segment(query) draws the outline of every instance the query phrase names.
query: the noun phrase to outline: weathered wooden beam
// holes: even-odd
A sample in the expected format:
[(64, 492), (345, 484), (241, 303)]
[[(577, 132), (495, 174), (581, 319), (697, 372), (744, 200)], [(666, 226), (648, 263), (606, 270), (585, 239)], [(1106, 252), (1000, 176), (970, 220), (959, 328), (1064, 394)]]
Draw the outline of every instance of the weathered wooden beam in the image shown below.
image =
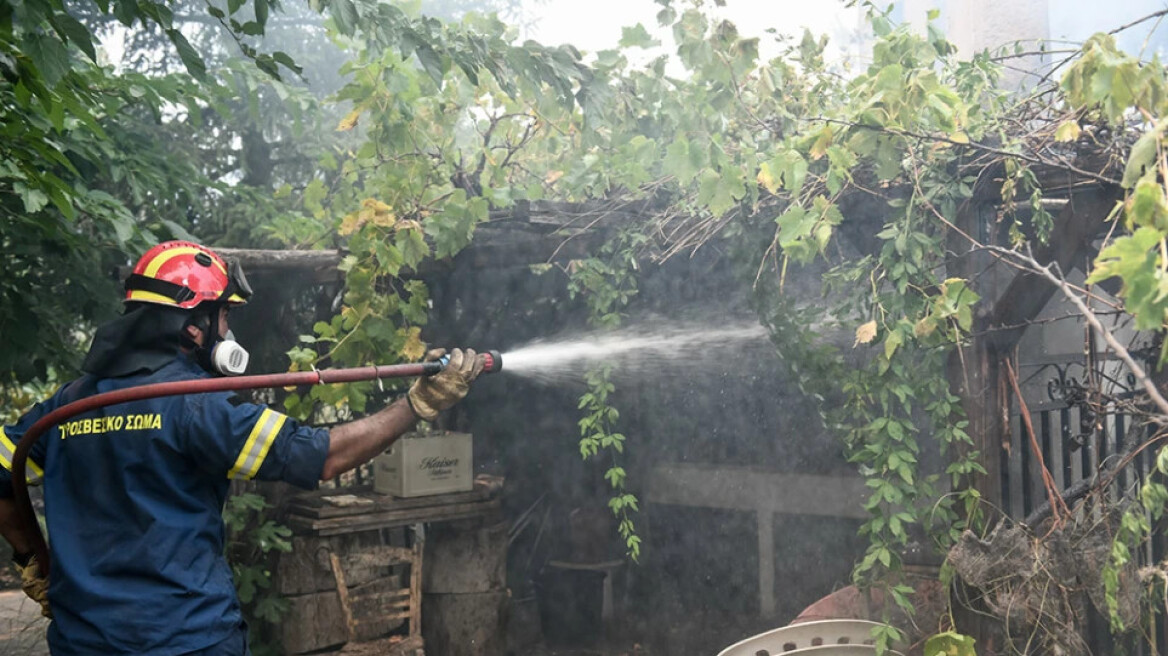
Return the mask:
[[(950, 391), (961, 399), (961, 409), (969, 423), (966, 430), (974, 444), (959, 443), (955, 448), (954, 459), (976, 457), (986, 473), (972, 472), (958, 486), (977, 490), (990, 507), (1001, 507), (1001, 492), (1000, 477), (1002, 445), (1008, 438), (1009, 426), (1002, 408), (1004, 400), (1000, 366), (1000, 355), (993, 349), (986, 328), (991, 310), (982, 310), (976, 315), (973, 336), (968, 343), (959, 344), (950, 355), (946, 364), (946, 375)], [(992, 297), (997, 278), (981, 275), (988, 270), (994, 271), (993, 260), (989, 253), (971, 248), (967, 236), (980, 237), (982, 227), (990, 220), (986, 210), (992, 209), (993, 202), (985, 199), (988, 190), (1000, 190), (1000, 182), (991, 178), (980, 179), (973, 198), (961, 207), (954, 221), (960, 230), (950, 230), (947, 236), (947, 251), (960, 254), (947, 263), (947, 274), (976, 282), (978, 291), (985, 297)]]
[[(1055, 233), (1047, 244), (1037, 246), (1034, 250), (1034, 258), (1043, 263), (1056, 263), (1064, 273), (1087, 261), (1087, 255), (1093, 248), (1092, 244), (1116, 204), (1123, 196), (1122, 189), (1093, 187), (1082, 192), (1073, 194), (1055, 218)], [(1007, 353), (1017, 344), (1024, 334), (1027, 325), (1039, 315), (1058, 289), (1041, 274), (1025, 271), (1017, 274), (1004, 291), (993, 303), (986, 328), (992, 331), (991, 344), (999, 353)]]
[(863, 506), (870, 490), (860, 476), (829, 476), (781, 473), (750, 467), (673, 463), (658, 465), (651, 470), (646, 482), (646, 500), (652, 503), (788, 514), (811, 515), (862, 519), (869, 516)]
[[(289, 500), (286, 507), (289, 512), (314, 519), (325, 519), (349, 516), (365, 515), (373, 512), (398, 511), (472, 502), (484, 500), (499, 492), (499, 485), (484, 478), (475, 480), (475, 487), (470, 491), (418, 497), (401, 498), (372, 492), (371, 485), (337, 489), (326, 489), (303, 493)], [(348, 499), (356, 499), (362, 503), (350, 503)], [(329, 500), (334, 499), (340, 501), (335, 503)]]
[(337, 249), (315, 250), (280, 250), (225, 248), (215, 247), (214, 251), (226, 258), (239, 261), (247, 271), (260, 270), (275, 272), (288, 271), (323, 270), (336, 269), (345, 254)]

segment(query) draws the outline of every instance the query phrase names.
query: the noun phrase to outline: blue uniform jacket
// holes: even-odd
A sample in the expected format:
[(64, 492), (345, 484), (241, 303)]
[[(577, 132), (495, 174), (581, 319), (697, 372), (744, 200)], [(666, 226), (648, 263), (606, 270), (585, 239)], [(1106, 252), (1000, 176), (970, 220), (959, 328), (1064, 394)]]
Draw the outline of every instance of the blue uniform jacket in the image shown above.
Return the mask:
[[(225, 536), (221, 513), (231, 479), (283, 480), (306, 489), (317, 486), (328, 450), (328, 430), (307, 427), (263, 405), (238, 402), (230, 392), (159, 398), (110, 406), (68, 420), (44, 434), (32, 451), (27, 466), (30, 483), (43, 479), (46, 516), (52, 559), (49, 596), (54, 615), (47, 638), (53, 655), (126, 654), (177, 655), (210, 647), (228, 638), (242, 621), (229, 566), (224, 557)], [(11, 496), (11, 459), (16, 441), (37, 418), (75, 399), (130, 386), (207, 377), (190, 358), (183, 355), (152, 374), (97, 380), (85, 376), (67, 385), (0, 434), (0, 497)]]

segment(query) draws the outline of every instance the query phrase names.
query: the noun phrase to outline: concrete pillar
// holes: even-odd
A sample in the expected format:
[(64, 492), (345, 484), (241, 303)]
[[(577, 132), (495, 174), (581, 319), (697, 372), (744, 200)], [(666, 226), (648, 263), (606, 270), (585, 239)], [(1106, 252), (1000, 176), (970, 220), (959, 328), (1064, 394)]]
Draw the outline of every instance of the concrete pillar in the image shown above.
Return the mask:
[(776, 606), (775, 591), (775, 585), (774, 512), (768, 509), (759, 509), (757, 513), (759, 588), (760, 616), (764, 618), (768, 618), (774, 615)]

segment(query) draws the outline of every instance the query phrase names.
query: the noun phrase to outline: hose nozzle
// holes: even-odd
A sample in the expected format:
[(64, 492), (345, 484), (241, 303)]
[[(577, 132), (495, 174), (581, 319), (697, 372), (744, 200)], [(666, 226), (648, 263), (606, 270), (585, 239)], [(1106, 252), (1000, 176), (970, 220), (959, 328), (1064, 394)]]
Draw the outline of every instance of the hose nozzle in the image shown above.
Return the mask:
[[(503, 366), (503, 361), (500, 352), (496, 350), (490, 350), (481, 354), (485, 360), (485, 365), (482, 373), (494, 373), (500, 371)], [(450, 355), (445, 355), (435, 361), (423, 363), (424, 371), (424, 375), (433, 375), (443, 370), (448, 364), (450, 359)]]
[(489, 350), (483, 354), (485, 358), (486, 363), (482, 373), (494, 373), (500, 371), (503, 366), (503, 361), (500, 352), (496, 350)]

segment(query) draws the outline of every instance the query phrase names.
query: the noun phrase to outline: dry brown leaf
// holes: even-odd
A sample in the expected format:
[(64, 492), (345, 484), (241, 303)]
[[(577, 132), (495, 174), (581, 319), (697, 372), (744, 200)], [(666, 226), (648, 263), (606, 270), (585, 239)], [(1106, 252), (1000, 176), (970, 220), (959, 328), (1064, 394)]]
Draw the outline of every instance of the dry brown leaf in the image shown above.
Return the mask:
[(856, 329), (854, 346), (861, 344), (868, 344), (874, 339), (877, 332), (877, 324), (875, 319), (861, 325)]

